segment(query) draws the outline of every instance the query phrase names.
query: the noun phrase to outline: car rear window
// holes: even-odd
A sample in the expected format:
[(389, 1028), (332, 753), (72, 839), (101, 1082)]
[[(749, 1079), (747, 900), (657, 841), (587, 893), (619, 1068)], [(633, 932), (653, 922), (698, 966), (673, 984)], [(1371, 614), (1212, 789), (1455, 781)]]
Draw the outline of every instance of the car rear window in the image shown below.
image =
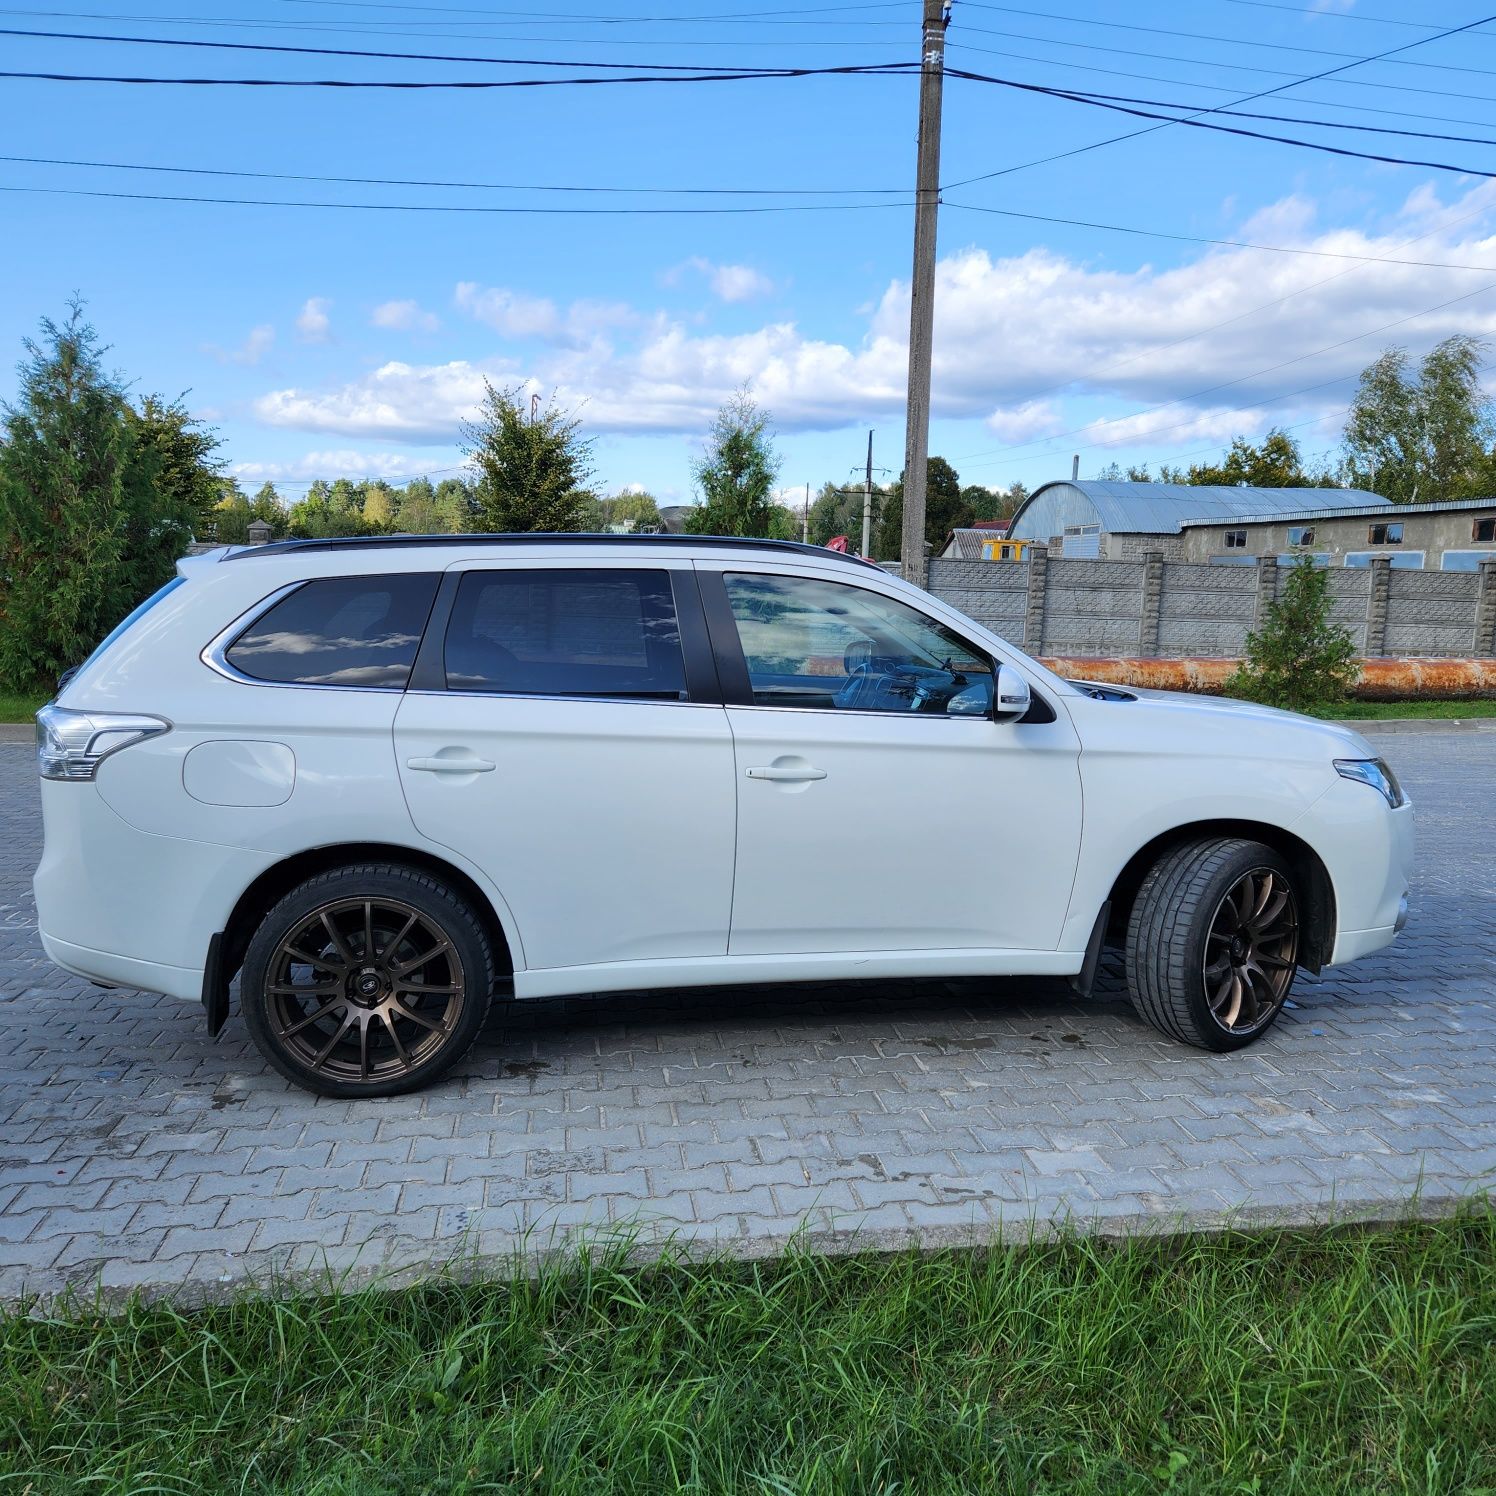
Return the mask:
[(445, 642), (445, 669), (448, 689), (534, 695), (679, 700), (687, 695), (680, 638), (669, 575), (665, 571), (575, 568), (535, 570), (474, 570), (464, 575), (455, 600)]
[(438, 578), (432, 573), (318, 579), (304, 584), (268, 609), (225, 652), (224, 661), (243, 675), (273, 683), (346, 687), (404, 689), (435, 597)]

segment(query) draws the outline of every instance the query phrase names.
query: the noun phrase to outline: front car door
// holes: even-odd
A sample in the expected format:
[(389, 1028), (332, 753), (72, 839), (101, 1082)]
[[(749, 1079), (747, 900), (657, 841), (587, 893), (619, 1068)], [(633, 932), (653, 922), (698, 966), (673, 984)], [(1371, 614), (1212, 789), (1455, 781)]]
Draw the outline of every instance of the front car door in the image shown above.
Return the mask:
[(691, 563), (628, 559), (547, 564), (531, 560), (462, 563), (447, 574), (394, 730), (398, 769), (414, 822), (425, 837), (457, 851), (484, 872), (510, 907), (528, 970), (725, 954), (731, 898), (735, 812), (731, 739), (716, 687)]
[(730, 955), (966, 950), (1055, 951), (1076, 870), (1081, 828), (1078, 740), (1067, 716), (1041, 700), (1024, 722), (994, 721), (990, 714), (994, 658), (949, 623), (905, 600), (873, 573), (838, 578), (762, 565), (697, 563), (734, 740), (739, 816)]

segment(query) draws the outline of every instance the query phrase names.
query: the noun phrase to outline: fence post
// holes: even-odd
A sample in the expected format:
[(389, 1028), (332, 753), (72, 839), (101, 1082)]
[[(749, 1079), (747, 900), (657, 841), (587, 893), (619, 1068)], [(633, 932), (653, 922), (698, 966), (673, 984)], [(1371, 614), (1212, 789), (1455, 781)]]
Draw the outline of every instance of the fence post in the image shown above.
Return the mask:
[(1254, 613), (1253, 630), (1260, 630), (1267, 621), (1269, 607), (1277, 598), (1278, 561), (1276, 555), (1264, 555), (1258, 558), (1257, 590)]
[(1143, 554), (1142, 611), (1139, 632), (1139, 655), (1147, 659), (1158, 655), (1164, 568), (1164, 552), (1150, 549)]
[(1389, 556), (1375, 556), (1370, 563), (1370, 582), (1368, 595), (1364, 655), (1368, 657), (1378, 657), (1386, 655), (1386, 641), (1391, 562)]
[(1032, 655), (1042, 652), (1047, 584), (1048, 548), (1041, 543), (1027, 547), (1028, 585), (1024, 632), (1024, 649)]
[(1496, 558), (1482, 559), (1478, 568), (1480, 581), (1477, 604), (1474, 651), (1477, 656), (1496, 656)]

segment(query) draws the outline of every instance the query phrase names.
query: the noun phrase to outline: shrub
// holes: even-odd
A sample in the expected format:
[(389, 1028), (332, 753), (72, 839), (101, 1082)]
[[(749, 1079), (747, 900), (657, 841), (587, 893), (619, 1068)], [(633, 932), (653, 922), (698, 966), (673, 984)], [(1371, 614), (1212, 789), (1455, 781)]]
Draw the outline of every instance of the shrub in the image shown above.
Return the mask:
[(1289, 710), (1304, 711), (1342, 700), (1360, 672), (1350, 632), (1331, 620), (1330, 571), (1316, 565), (1312, 556), (1303, 554), (1290, 567), (1279, 598), (1271, 604), (1263, 628), (1248, 634), (1246, 658), (1226, 684), (1229, 694)]

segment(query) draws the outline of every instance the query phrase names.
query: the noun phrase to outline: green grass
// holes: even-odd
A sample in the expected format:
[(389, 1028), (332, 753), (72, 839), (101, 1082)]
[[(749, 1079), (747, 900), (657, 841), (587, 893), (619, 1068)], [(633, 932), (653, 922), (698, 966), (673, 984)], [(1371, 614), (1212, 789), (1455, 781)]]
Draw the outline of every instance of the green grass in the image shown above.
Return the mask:
[(1461, 1493), (1496, 1490), (1496, 1214), (1476, 1209), (1458, 1220), (1372, 1232), (1241, 1234), (1119, 1246), (1082, 1240), (1015, 1250), (829, 1259), (800, 1253), (756, 1265), (628, 1267), (621, 1250), (602, 1250), (525, 1281), (239, 1301), (196, 1313), (136, 1305), (113, 1317), (86, 1309), (0, 1319), (0, 1492), (294, 1492), (301, 1496), (410, 1496), (421, 1492), (750, 1493), (755, 1496), (1023, 1493)]
[(1496, 699), (1453, 700), (1443, 699), (1425, 699), (1398, 701), (1366, 701), (1354, 699), (1323, 708), (1314, 714), (1325, 717), (1352, 720), (1402, 719), (1408, 718), (1438, 720), (1496, 717)]
[(0, 723), (15, 723), (30, 722), (37, 710), (51, 699), (50, 694), (28, 694), (0, 691)]

